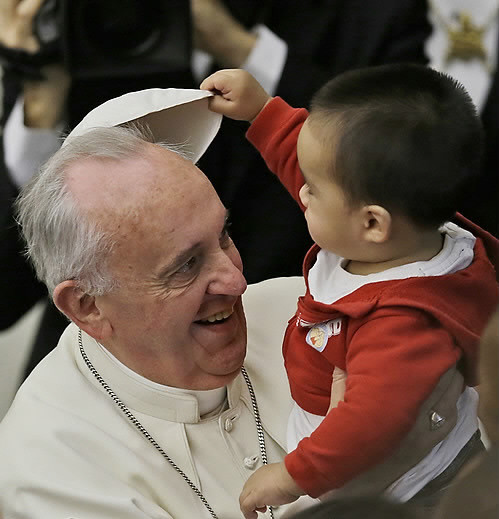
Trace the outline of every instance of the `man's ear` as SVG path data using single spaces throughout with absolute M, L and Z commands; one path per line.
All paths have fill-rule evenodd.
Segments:
M 392 218 L 390 212 L 381 206 L 377 205 L 368 205 L 363 207 L 361 211 L 362 227 L 362 236 L 367 241 L 376 244 L 380 244 L 386 242 L 392 233 Z
M 54 302 L 58 309 L 62 312 L 82 330 L 99 342 L 101 342 L 112 334 L 112 327 L 109 321 L 104 315 L 96 303 L 95 297 L 87 294 L 80 289 L 76 281 L 72 280 L 66 280 L 58 285 L 54 290 L 53 297 Z

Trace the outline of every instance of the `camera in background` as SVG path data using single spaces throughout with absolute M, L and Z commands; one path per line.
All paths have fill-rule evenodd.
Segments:
M 190 67 L 191 51 L 191 36 L 190 3 L 185 0 L 45 0 L 34 22 L 34 31 L 40 42 L 45 61 L 62 61 L 74 78 L 124 77 L 142 76 L 148 74 L 183 71 Z

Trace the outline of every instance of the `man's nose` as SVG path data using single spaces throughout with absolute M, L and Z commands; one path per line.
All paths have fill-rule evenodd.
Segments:
M 242 272 L 242 262 L 238 252 L 234 251 L 228 252 L 224 251 L 220 251 L 217 258 L 216 265 L 214 265 L 212 273 L 212 278 L 209 284 L 207 292 L 210 294 L 225 295 L 239 296 L 243 294 L 248 286 Z

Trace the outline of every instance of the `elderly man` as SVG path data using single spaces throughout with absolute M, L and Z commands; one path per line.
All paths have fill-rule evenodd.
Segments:
M 72 321 L 55 349 L 37 368 L 20 389 L 9 412 L 0 425 L 0 516 L 11 519 L 180 518 L 200 517 L 240 518 L 238 496 L 246 478 L 263 463 L 280 460 L 284 454 L 285 428 L 290 402 L 280 351 L 283 329 L 303 285 L 302 279 L 265 282 L 249 289 L 246 296 L 248 331 L 241 297 L 246 289 L 240 257 L 228 233 L 228 214 L 209 181 L 197 167 L 172 147 L 154 142 L 159 137 L 136 126 L 115 128 L 97 108 L 97 117 L 77 128 L 20 197 L 17 212 L 37 274 L 45 282 L 56 306 Z M 133 112 L 137 97 L 124 101 Z M 282 511 L 276 509 L 266 515 L 278 517 Z M 273 302 L 279 290 L 279 304 Z

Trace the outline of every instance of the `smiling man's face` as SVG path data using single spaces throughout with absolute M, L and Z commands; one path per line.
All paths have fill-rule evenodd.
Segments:
M 227 231 L 227 212 L 207 178 L 190 162 L 157 146 L 149 145 L 146 157 L 121 162 L 92 160 L 77 166 L 87 168 L 99 181 L 99 194 L 92 196 L 84 181 L 73 187 L 88 203 L 85 209 L 115 234 L 116 245 L 111 254 L 110 269 L 120 286 L 111 293 L 95 298 L 100 310 L 110 324 L 111 333 L 102 341 L 104 346 L 128 367 L 151 380 L 162 384 L 189 389 L 210 389 L 224 386 L 235 377 L 242 366 L 246 351 L 246 326 L 241 297 L 246 288 L 240 256 Z M 76 173 L 75 178 L 89 178 Z

